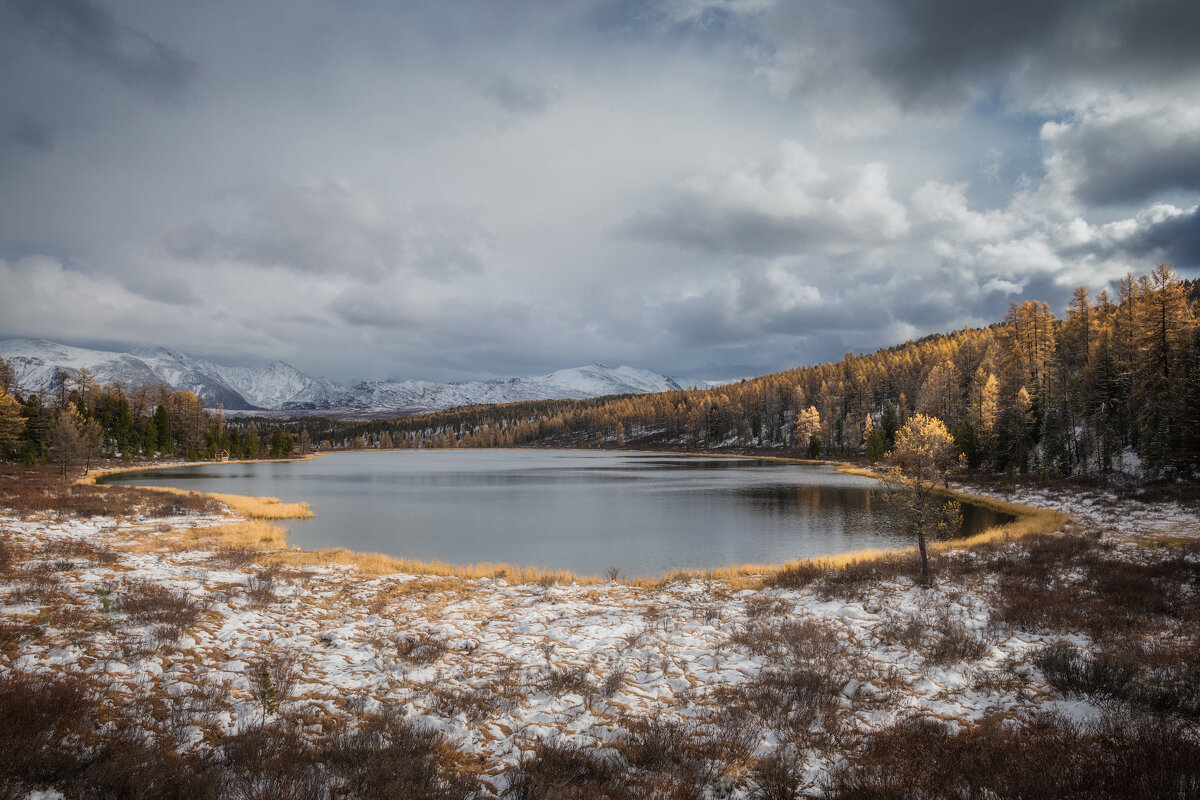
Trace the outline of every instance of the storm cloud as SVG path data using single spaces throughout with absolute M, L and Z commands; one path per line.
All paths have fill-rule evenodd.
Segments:
M 236 363 L 279 358 L 337 380 L 385 377 L 457 379 L 540 373 L 593 361 L 626 363 L 692 379 L 743 377 L 884 346 L 930 332 L 992 322 L 1015 300 L 1043 298 L 1059 309 L 1079 283 L 1095 290 L 1166 260 L 1188 277 L 1200 274 L 1200 53 L 1193 43 L 1200 7 L 1181 0 L 1007 3 L 739 0 L 590 0 L 579 4 L 266 2 L 140 3 L 133 0 L 2 0 L 0 9 L 0 336 L 35 335 L 76 344 L 163 345 Z

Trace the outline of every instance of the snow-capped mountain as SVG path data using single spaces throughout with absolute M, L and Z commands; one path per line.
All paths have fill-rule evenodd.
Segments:
M 192 391 L 212 408 L 219 403 L 229 410 L 319 411 L 364 414 L 410 413 L 439 410 L 466 405 L 546 399 L 585 398 L 613 394 L 647 393 L 680 389 L 680 385 L 665 375 L 625 366 L 611 367 L 601 364 L 561 370 L 543 376 L 454 383 L 439 383 L 417 380 L 364 381 L 346 387 L 322 378 L 313 378 L 278 360 L 262 367 L 229 367 L 189 356 L 181 352 L 160 348 L 119 353 L 72 347 L 40 339 L 12 339 L 0 341 L 0 356 L 12 366 L 17 384 L 25 391 L 54 388 L 60 370 L 72 375 L 86 368 L 100 385 L 119 381 L 129 386 L 165 384 L 173 388 Z

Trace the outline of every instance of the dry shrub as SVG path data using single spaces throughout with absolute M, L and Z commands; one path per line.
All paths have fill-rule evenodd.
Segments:
M 539 683 L 541 689 L 558 697 L 567 694 L 577 694 L 587 699 L 597 694 L 597 688 L 591 680 L 589 667 L 584 665 L 559 668 L 548 664 Z
M 883 640 L 893 644 L 899 644 L 911 651 L 922 655 L 928 664 L 943 665 L 979 660 L 987 653 L 989 644 L 982 636 L 971 630 L 947 608 L 941 608 L 934 612 L 925 609 L 905 615 L 892 615 L 877 628 L 877 633 Z
M 1007 575 L 1000 578 L 996 606 L 998 620 L 1008 625 L 1028 629 L 1070 630 L 1079 628 L 1083 619 L 1080 606 L 1080 593 L 1076 587 L 1067 585 L 1059 578 L 1043 579 Z
M 1052 643 L 1035 654 L 1034 662 L 1042 671 L 1051 686 L 1068 696 L 1082 696 L 1099 705 L 1107 707 L 1124 707 L 1192 718 L 1200 716 L 1200 647 L 1195 641 L 1179 646 L 1160 646 L 1148 651 L 1140 642 L 1116 641 L 1107 644 L 1093 656 L 1066 642 Z
M 38 620 L 24 617 L 16 617 L 9 615 L 0 615 L 0 651 L 11 655 L 11 649 L 38 638 L 44 634 L 44 629 Z
M 247 677 L 253 698 L 260 708 L 264 724 L 269 716 L 279 711 L 290 698 L 300 675 L 299 655 L 294 649 L 286 647 L 269 648 L 251 661 L 247 669 Z
M 711 762 L 704 752 L 704 737 L 680 722 L 666 720 L 655 716 L 648 718 L 631 718 L 623 721 L 624 731 L 613 744 L 630 768 L 635 781 L 642 786 L 645 796 L 669 798 L 673 800 L 698 799 L 706 796 L 706 787 L 711 785 L 716 775 Z
M 1034 656 L 1034 662 L 1042 671 L 1050 685 L 1069 696 L 1084 696 L 1097 704 L 1110 706 L 1125 700 L 1130 695 L 1138 670 L 1138 663 L 1124 656 L 1103 653 L 1094 659 L 1068 643 L 1061 642 L 1049 645 Z
M 622 689 L 627 676 L 627 668 L 623 662 L 617 661 L 612 663 L 600 687 L 600 692 L 604 697 L 609 698 L 613 697 L 616 693 Z
M 215 566 L 237 569 L 257 564 L 261 557 L 261 552 L 252 548 L 241 546 L 221 546 L 211 556 L 209 560 Z
M 868 589 L 904 576 L 914 576 L 919 574 L 919 560 L 915 552 L 899 551 L 865 555 L 848 554 L 844 560 L 822 560 L 802 562 L 787 565 L 765 579 L 764 585 L 777 588 L 796 589 L 811 587 L 823 598 L 861 599 Z
M 0 799 L 18 798 L 35 788 L 50 784 L 75 771 L 98 723 L 98 708 L 94 688 L 81 678 L 73 676 L 56 678 L 8 673 L 0 676 L 0 750 L 4 755 L 5 766 L 0 771 Z
M 275 599 L 275 587 L 278 570 L 269 568 L 261 571 L 247 579 L 246 589 L 248 598 L 253 605 L 260 607 L 267 605 Z
M 797 737 L 805 737 L 820 723 L 829 729 L 836 727 L 838 703 L 842 683 L 825 672 L 804 668 L 786 670 L 765 670 L 740 690 L 751 708 L 759 717 L 776 729 L 788 732 Z
M 221 778 L 221 797 L 235 800 L 319 800 L 325 796 L 328 779 L 318 765 L 319 757 L 312 745 L 293 728 L 282 725 L 247 727 L 223 740 L 218 752 Z
M 446 642 L 428 633 L 423 633 L 415 635 L 398 635 L 393 638 L 398 657 L 418 665 L 428 664 L 440 658 L 448 648 Z
M 468 723 L 477 724 L 505 711 L 510 711 L 517 706 L 516 699 L 496 691 L 495 687 L 487 685 L 473 688 L 457 688 L 450 686 L 436 686 L 431 690 L 432 706 L 439 714 L 449 717 L 463 716 Z
M 800 785 L 804 775 L 804 762 L 792 748 L 778 748 L 768 756 L 758 759 L 749 777 L 750 788 L 749 797 L 755 800 L 796 800 L 800 795 Z
M 215 514 L 221 511 L 218 502 L 194 493 L 168 493 L 142 488 L 71 482 L 82 473 L 77 472 L 63 480 L 57 468 L 45 465 L 32 468 L 0 463 L 0 505 L 9 508 L 22 515 L 52 512 L 84 517 L 112 517 L 138 513 L 152 517 L 174 516 L 188 514 Z
M 1128 798 L 1195 797 L 1200 791 L 1200 746 L 1182 725 L 1159 718 L 1109 719 L 1090 726 L 1046 713 L 1013 722 L 990 716 L 974 727 L 954 731 L 943 722 L 922 718 L 909 719 L 869 735 L 863 748 L 849 762 L 834 769 L 822 787 L 821 796 L 830 800 L 861 800 L 903 797 L 955 798 L 960 797 L 1053 798 Z
M 770 658 L 790 666 L 819 666 L 831 670 L 842 654 L 843 648 L 835 628 L 831 623 L 812 616 L 806 615 L 798 619 L 788 619 L 782 622 L 778 619 L 768 619 L 748 625 L 737 631 L 730 638 L 732 643 L 745 648 L 754 654 Z
M 109 566 L 119 561 L 120 555 L 115 551 L 107 546 L 82 539 L 70 538 L 55 540 L 46 544 L 43 551 L 48 556 L 69 560 L 76 559 L 104 566 Z
M 426 798 L 430 800 L 467 800 L 478 796 L 481 788 L 471 763 L 439 732 L 426 729 L 404 718 L 401 708 L 388 705 L 379 713 L 366 716 L 354 731 L 342 731 L 320 749 L 320 761 L 329 772 L 336 796 L 366 800 L 389 800 L 393 798 Z
M 509 784 L 502 797 L 514 800 L 597 800 L 623 800 L 627 798 L 640 798 L 644 796 L 625 780 L 625 771 L 615 758 L 575 744 L 540 741 L 522 759 L 519 764 L 505 772 Z
M 819 562 L 814 560 L 812 561 L 801 561 L 785 565 L 765 580 L 765 585 L 785 589 L 800 589 L 805 588 L 824 576 L 828 568 Z
M 186 593 L 174 591 L 150 581 L 132 580 L 124 582 L 115 593 L 113 609 L 126 615 L 133 622 L 143 625 L 159 625 L 178 636 L 195 626 L 206 611 L 206 604 Z

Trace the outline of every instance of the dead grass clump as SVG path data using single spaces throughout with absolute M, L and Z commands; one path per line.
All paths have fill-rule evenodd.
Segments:
M 183 592 L 177 592 L 149 581 L 133 580 L 124 582 L 114 593 L 113 610 L 124 614 L 136 624 L 162 626 L 178 636 L 195 626 L 206 611 L 205 603 Z
M 993 715 L 975 726 L 955 731 L 940 721 L 921 718 L 905 720 L 868 736 L 864 748 L 847 763 L 834 769 L 822 787 L 820 795 L 828 800 L 905 797 L 1034 797 L 1039 798 L 1194 797 L 1200 789 L 1200 746 L 1182 725 L 1159 718 L 1109 719 L 1091 726 L 1044 713 L 1011 723 Z
M 219 526 L 212 528 L 195 530 L 193 535 L 214 538 L 223 548 L 265 550 L 276 550 L 286 546 L 286 529 L 260 521 L 252 521 Z
M 506 772 L 508 787 L 501 797 L 516 800 L 548 800 L 552 798 L 571 798 L 575 800 L 620 800 L 644 797 L 625 781 L 625 771 L 616 759 L 588 748 L 566 743 L 539 741 L 522 759 L 520 763 Z

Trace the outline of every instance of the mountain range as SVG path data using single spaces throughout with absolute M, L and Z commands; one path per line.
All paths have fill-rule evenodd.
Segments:
M 25 392 L 53 389 L 60 371 L 73 375 L 86 368 L 98 384 L 123 383 L 128 386 L 164 384 L 174 389 L 192 391 L 211 408 L 221 404 L 227 411 L 317 413 L 355 416 L 420 413 L 468 405 L 550 399 L 584 398 L 616 394 L 637 394 L 681 389 L 674 379 L 651 371 L 624 366 L 612 367 L 601 364 L 559 370 L 542 376 L 444 383 L 396 379 L 364 381 L 346 385 L 306 375 L 283 361 L 275 361 L 260 367 L 230 367 L 164 348 L 112 352 L 73 347 L 40 339 L 20 338 L 0 341 L 0 357 L 12 367 L 17 385 Z

